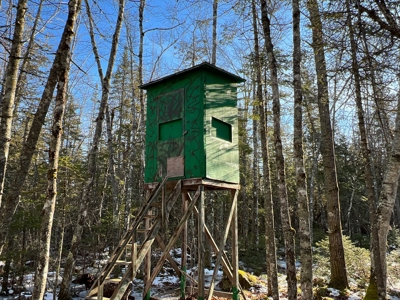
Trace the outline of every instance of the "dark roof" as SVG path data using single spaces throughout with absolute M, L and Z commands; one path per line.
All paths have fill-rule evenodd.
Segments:
M 238 76 L 207 62 L 204 62 L 200 64 L 183 70 L 175 73 L 150 82 L 139 86 L 141 89 L 145 89 L 152 85 L 157 84 L 161 82 L 181 75 L 198 69 L 211 69 L 211 70 L 219 72 L 226 76 L 231 78 L 233 82 L 239 83 L 244 81 L 246 80 Z

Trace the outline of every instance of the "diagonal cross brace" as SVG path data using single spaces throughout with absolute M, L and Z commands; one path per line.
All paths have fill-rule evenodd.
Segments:
M 155 278 L 159 273 L 164 263 L 164 262 L 169 254 L 170 249 L 173 247 L 177 240 L 183 228 L 185 223 L 189 217 L 192 212 L 194 206 L 195 206 L 196 202 L 200 195 L 200 190 L 198 189 L 194 197 L 193 201 L 189 204 L 188 208 L 177 227 L 176 231 L 174 233 L 170 239 L 163 253 L 154 269 L 151 275 L 150 280 L 146 282 L 146 284 L 144 288 L 144 293 L 143 293 L 145 296 L 150 289 L 151 285 Z
M 150 251 L 152 243 L 153 243 L 161 227 L 162 227 L 161 216 L 159 216 L 156 220 L 152 228 L 147 235 L 145 241 L 143 245 L 138 253 L 135 265 L 136 269 L 132 269 L 132 264 L 130 264 L 128 268 L 120 282 L 110 300 L 121 299 L 127 288 L 136 275 L 137 271 L 148 251 Z M 174 204 L 178 198 L 181 194 L 181 181 L 178 181 L 174 189 L 169 196 L 167 200 L 166 209 L 166 213 L 169 214 Z

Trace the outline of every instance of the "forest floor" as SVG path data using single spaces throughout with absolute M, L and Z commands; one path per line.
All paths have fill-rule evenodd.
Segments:
M 345 299 L 354 300 L 361 300 L 365 294 L 365 286 L 363 287 L 358 284 L 356 279 L 351 276 L 354 274 L 349 274 L 349 278 L 350 288 L 344 292 L 333 289 L 326 286 L 328 278 L 318 277 L 314 278 L 315 299 L 334 299 L 341 300 Z M 175 300 L 179 299 L 179 279 L 172 274 L 172 269 L 166 266 L 153 283 L 151 290 L 151 297 L 166 300 Z M 267 274 L 261 274 L 260 276 L 250 275 L 252 270 L 244 266 L 242 262 L 240 264 L 242 269 L 248 270 L 250 286 L 244 291 L 247 299 L 268 299 Z M 27 274 L 24 278 L 24 285 L 15 291 L 10 288 L 8 296 L 0 295 L 0 300 L 22 299 L 29 300 L 33 287 L 33 274 Z M 388 281 L 388 299 L 393 300 L 400 300 L 400 278 L 391 276 Z M 285 272 L 285 261 L 278 261 L 278 266 L 280 271 L 278 279 L 279 285 L 280 299 L 285 300 L 286 299 L 287 288 Z M 74 300 L 79 300 L 84 298 L 88 292 L 83 284 L 71 284 L 71 294 Z M 139 279 L 135 279 L 133 283 L 133 290 L 131 294 L 137 300 L 142 300 L 143 280 Z M 54 296 L 51 288 L 54 284 L 55 278 L 55 272 L 49 272 L 48 277 L 48 290 L 45 296 L 44 300 L 54 300 L 58 298 Z M 105 261 L 96 261 L 92 267 L 85 267 L 84 272 L 90 272 L 95 273 Z M 205 269 L 205 284 L 208 286 L 214 270 Z M 173 249 L 170 254 L 178 263 L 180 259 L 180 249 Z M 218 271 L 216 282 L 222 282 L 223 278 L 222 271 Z M 196 268 L 192 268 L 186 272 L 196 278 Z M 400 261 L 391 264 L 392 268 L 400 269 Z M 225 298 L 216 297 L 212 299 L 221 300 Z M 192 283 L 188 281 L 186 286 L 190 287 Z M 217 283 L 216 290 L 222 289 Z M 188 296 L 188 299 L 198 299 L 195 297 Z M 60 282 L 61 278 L 57 280 Z

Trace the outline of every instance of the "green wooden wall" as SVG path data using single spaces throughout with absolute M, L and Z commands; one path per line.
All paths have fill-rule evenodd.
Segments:
M 237 97 L 237 84 L 229 82 L 226 78 L 217 76 L 214 74 L 209 74 L 205 79 L 205 115 L 204 122 L 206 130 L 205 138 L 206 160 L 206 177 L 212 179 L 237 183 L 239 182 L 239 160 L 238 137 L 238 120 Z
M 167 157 L 184 156 L 184 178 L 206 178 L 235 183 L 239 183 L 237 121 L 237 84 L 240 80 L 212 68 L 192 68 L 187 72 L 182 72 L 143 86 L 147 91 L 146 149 L 145 174 L 145 183 L 160 181 L 165 176 L 167 167 Z

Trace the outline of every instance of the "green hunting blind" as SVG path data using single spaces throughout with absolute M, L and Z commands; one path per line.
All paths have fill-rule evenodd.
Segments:
M 238 119 L 237 98 L 237 84 L 244 81 L 242 78 L 205 62 L 193 67 L 145 84 L 140 87 L 147 90 L 146 153 L 145 170 L 145 182 L 150 183 L 159 181 L 166 176 L 183 179 L 199 178 L 234 183 L 239 183 Z

